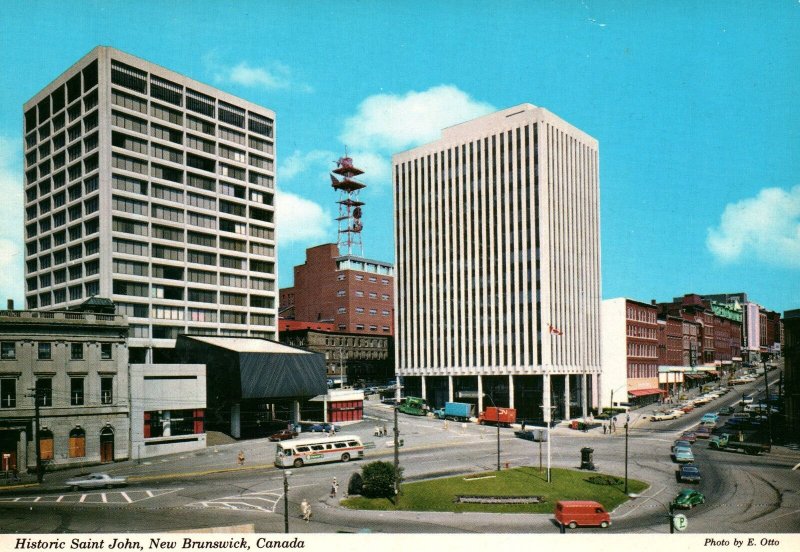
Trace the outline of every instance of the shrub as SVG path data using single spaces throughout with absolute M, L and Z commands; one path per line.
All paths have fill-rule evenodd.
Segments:
M 395 494 L 394 490 L 396 480 L 399 487 L 401 472 L 396 473 L 393 463 L 387 462 L 377 461 L 366 465 L 362 468 L 363 480 L 362 495 L 368 498 L 393 498 Z
M 364 485 L 362 476 L 357 472 L 352 474 L 349 480 L 347 493 L 351 496 L 356 495 L 361 495 L 363 490 L 363 485 Z

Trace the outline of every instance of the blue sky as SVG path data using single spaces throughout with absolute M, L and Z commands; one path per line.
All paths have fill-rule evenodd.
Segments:
M 5 0 L 0 16 L 0 186 L 0 295 L 23 303 L 21 105 L 96 45 L 110 45 L 262 105 L 277 112 L 280 286 L 291 284 L 293 266 L 303 261 L 305 247 L 335 240 L 335 199 L 327 173 L 346 146 L 365 173 L 364 243 L 366 256 L 393 261 L 390 154 L 436 138 L 441 127 L 524 102 L 546 108 L 600 141 L 603 296 L 666 300 L 687 293 L 748 292 L 752 299 L 775 311 L 800 307 L 800 2 L 785 0 L 766 2 L 576 2 L 364 1 L 310 2 L 187 1 L 159 2 Z

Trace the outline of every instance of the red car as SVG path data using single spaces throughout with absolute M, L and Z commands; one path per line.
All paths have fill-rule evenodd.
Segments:
M 693 409 L 694 411 L 694 406 L 691 404 L 686 404 L 679 408 L 681 410 L 686 413 L 691 412 Z
M 294 438 L 299 434 L 294 431 L 288 429 L 284 429 L 269 436 L 269 441 L 280 441 Z
M 682 440 L 688 441 L 688 442 L 692 443 L 696 442 L 697 437 L 695 433 L 691 431 L 687 431 L 682 434 L 679 439 Z
M 700 426 L 694 430 L 695 437 L 698 438 L 706 439 L 710 438 L 711 433 L 711 429 L 706 426 Z

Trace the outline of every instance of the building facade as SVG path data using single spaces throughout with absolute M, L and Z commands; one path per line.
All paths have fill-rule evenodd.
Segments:
M 624 298 L 619 298 L 602 301 L 602 344 L 603 376 L 607 383 L 615 385 L 601 401 L 602 406 L 619 406 L 619 403 L 628 403 L 639 406 L 659 401 L 664 393 L 659 384 L 659 326 L 656 306 Z
M 0 455 L 2 471 L 33 470 L 36 466 L 36 439 L 40 444 L 42 461 L 45 469 L 87 465 L 129 458 L 130 425 L 127 334 L 129 325 L 122 315 L 70 311 L 46 312 L 6 310 L 0 312 Z M 39 432 L 36 432 L 36 400 L 39 405 Z
M 397 290 L 398 303 L 395 318 L 397 352 L 396 369 L 408 395 L 421 394 L 435 407 L 449 400 L 472 400 L 482 409 L 486 395 L 497 405 L 516 407 L 520 416 L 532 418 L 566 417 L 583 412 L 584 394 L 589 405 L 596 401 L 600 363 L 599 317 L 600 307 L 599 172 L 598 141 L 544 109 L 526 103 L 442 130 L 441 139 L 393 156 Z
M 206 382 L 206 366 L 202 364 L 130 364 L 131 458 L 137 459 L 202 449 L 206 448 L 205 415 L 207 387 Z
M 297 328 L 295 323 L 288 326 L 295 329 L 280 329 L 280 343 L 325 355 L 326 373 L 329 380 L 350 385 L 360 384 L 360 386 L 376 383 L 383 385 L 394 376 L 394 361 L 393 338 L 389 336 L 357 334 L 307 328 Z M 281 327 L 286 322 L 293 322 L 280 320 Z
M 64 309 L 95 295 L 110 297 L 130 320 L 131 361 L 151 361 L 153 353 L 173 346 L 178 333 L 245 335 L 273 338 L 277 337 L 275 228 L 274 215 L 275 116 L 274 112 L 112 48 L 98 46 L 24 104 L 26 302 L 32 310 Z
M 292 309 L 294 319 L 299 322 L 323 322 L 332 324 L 337 332 L 393 336 L 394 274 L 394 269 L 391 264 L 351 255 L 340 255 L 337 244 L 324 244 L 306 249 L 306 263 L 294 267 L 294 286 L 280 289 L 280 309 Z
M 784 342 L 785 348 L 783 385 L 784 403 L 786 418 L 787 438 L 789 442 L 796 443 L 800 442 L 800 309 L 784 311 Z

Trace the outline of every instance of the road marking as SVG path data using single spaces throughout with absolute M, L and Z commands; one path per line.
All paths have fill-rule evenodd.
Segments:
M 796 464 L 792 469 L 792 471 L 794 471 L 800 469 L 800 463 Z
M 80 498 L 79 502 L 82 503 L 84 502 L 88 495 L 86 494 L 82 494 L 82 496 Z
M 57 498 L 56 502 L 61 502 L 64 497 L 64 495 L 62 495 Z
M 132 500 L 128 495 L 126 492 L 120 492 L 121 496 L 129 503 L 133 502 L 132 501 Z
M 101 499 L 103 503 L 107 503 L 108 501 L 106 494 L 107 493 L 101 493 Z
M 146 492 L 148 496 L 148 497 L 152 498 L 154 496 L 152 492 L 148 490 L 147 492 L 146 490 Z
M 180 488 L 158 490 L 157 492 L 149 491 L 130 490 L 126 492 L 112 492 L 92 493 L 51 495 L 16 497 L 0 497 L 0 503 L 5 502 L 36 503 L 44 504 L 48 503 L 75 504 L 87 504 L 126 505 L 162 496 L 180 491 Z

